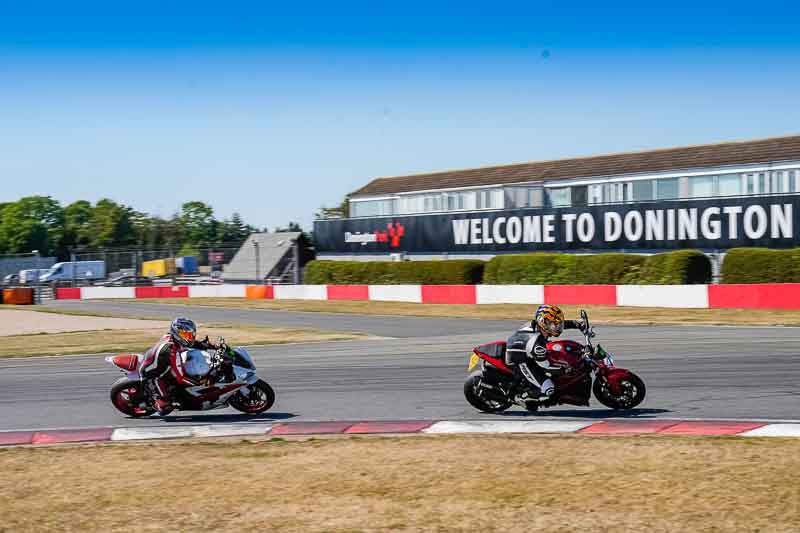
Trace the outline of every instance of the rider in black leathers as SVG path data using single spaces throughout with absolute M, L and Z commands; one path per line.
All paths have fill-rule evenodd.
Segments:
M 550 337 L 559 337 L 564 329 L 577 329 L 583 331 L 583 321 L 564 320 L 564 312 L 555 305 L 543 305 L 538 308 L 533 320 L 514 333 L 507 341 L 506 362 L 514 371 L 515 377 L 514 384 L 516 388 L 523 384 L 528 384 L 528 389 L 532 388 L 534 393 L 531 399 L 542 401 L 551 398 L 556 388 L 550 377 L 566 370 L 563 366 L 551 365 L 546 356 L 547 352 L 546 345 Z

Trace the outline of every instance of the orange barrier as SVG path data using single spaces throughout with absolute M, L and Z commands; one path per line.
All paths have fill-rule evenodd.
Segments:
M 245 295 L 247 299 L 274 299 L 274 290 L 272 286 L 264 285 L 248 285 L 246 288 Z
M 32 288 L 16 288 L 12 289 L 3 289 L 3 304 L 20 305 L 30 305 L 34 304 L 34 292 Z

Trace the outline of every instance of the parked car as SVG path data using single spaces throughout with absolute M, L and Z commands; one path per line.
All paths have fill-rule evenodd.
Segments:
M 148 286 L 152 285 L 152 280 L 149 278 L 132 274 L 124 274 L 115 277 L 103 282 L 97 283 L 98 286 L 114 287 L 117 286 Z
M 12 273 L 7 275 L 3 277 L 2 284 L 7 286 L 19 284 L 19 275 L 17 274 Z
M 40 276 L 48 272 L 48 269 L 25 269 L 19 271 L 18 276 L 18 283 L 26 285 L 33 284 L 39 282 Z

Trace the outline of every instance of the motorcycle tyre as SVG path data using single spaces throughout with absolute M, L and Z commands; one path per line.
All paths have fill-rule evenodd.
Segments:
M 495 407 L 491 406 L 482 398 L 476 395 L 474 391 L 475 381 L 482 376 L 480 372 L 475 372 L 467 378 L 464 384 L 464 394 L 466 399 L 472 406 L 480 411 L 487 413 L 496 413 L 504 411 L 509 408 L 512 404 L 510 400 Z
M 251 410 L 239 403 L 238 399 L 240 397 L 238 393 L 229 400 L 229 405 L 235 409 L 243 413 L 253 415 L 262 413 L 273 407 L 275 400 L 275 393 L 271 386 L 265 381 L 260 379 L 248 387 L 257 388 L 264 392 L 267 398 L 266 405 L 257 410 Z
M 134 386 L 138 389 L 142 387 L 142 382 L 139 380 L 132 380 L 125 378 L 121 378 L 112 385 L 110 392 L 110 399 L 113 406 L 122 413 L 133 418 L 139 418 L 149 416 L 156 412 L 155 410 L 149 407 L 140 412 L 136 412 L 132 408 L 128 409 L 121 407 L 117 403 L 116 399 L 119 393 L 123 390 Z
M 593 387 L 593 392 L 596 399 L 605 406 L 615 410 L 627 410 L 635 408 L 644 400 L 646 393 L 646 387 L 642 379 L 631 372 L 629 376 L 621 381 L 629 381 L 636 387 L 637 393 L 630 405 L 621 406 L 616 398 L 606 394 L 601 384 L 600 380 L 595 380 Z

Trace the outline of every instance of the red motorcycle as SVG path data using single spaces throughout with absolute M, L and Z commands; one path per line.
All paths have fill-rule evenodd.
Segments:
M 558 366 L 564 369 L 551 377 L 555 385 L 555 393 L 546 400 L 533 399 L 539 392 L 534 393 L 526 388 L 515 387 L 513 371 L 505 364 L 506 342 L 502 341 L 479 346 L 474 349 L 470 357 L 468 368 L 469 375 L 464 385 L 464 393 L 468 402 L 480 411 L 492 413 L 504 411 L 514 404 L 521 405 L 533 413 L 540 408 L 563 404 L 588 406 L 592 392 L 600 403 L 612 409 L 625 410 L 638 406 L 645 399 L 646 389 L 643 380 L 629 370 L 615 367 L 612 355 L 599 346 L 593 346 L 591 340 L 595 335 L 585 311 L 581 311 L 581 317 L 584 323 L 583 329 L 586 341 L 584 345 L 571 340 L 558 340 L 547 343 L 547 357 L 552 366 Z

